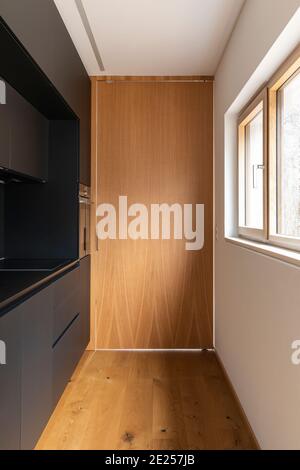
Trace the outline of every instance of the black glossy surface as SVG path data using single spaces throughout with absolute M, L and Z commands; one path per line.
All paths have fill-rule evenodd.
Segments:
M 37 290 L 43 285 L 52 280 L 57 276 L 60 275 L 62 269 L 65 270 L 72 267 L 72 263 L 68 260 L 65 264 L 63 268 L 61 267 L 51 272 L 40 271 L 38 272 L 16 272 L 12 271 L 0 272 L 0 317 L 15 305 L 14 304 L 22 300 L 22 298 L 32 294 L 36 290 Z

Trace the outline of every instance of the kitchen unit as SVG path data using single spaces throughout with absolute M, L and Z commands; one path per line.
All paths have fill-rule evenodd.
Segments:
M 29 296 L 21 297 L 20 303 L 15 306 L 1 309 L 0 324 L 1 339 L 6 345 L 6 364 L 0 371 L 1 394 L 0 413 L 0 422 L 5 428 L 5 433 L 0 433 L 0 449 L 32 449 L 36 443 L 89 341 L 89 269 L 89 258 L 85 258 L 82 266 L 77 264 L 66 271 L 55 273 L 53 280 L 44 279 L 43 284 L 35 288 Z M 14 273 L 15 283 L 23 277 L 25 273 Z
M 0 449 L 33 449 L 89 341 L 90 309 L 90 257 L 87 249 L 88 233 L 85 229 L 85 252 L 79 258 L 79 183 L 88 185 L 90 181 L 90 81 L 52 0 L 28 0 L 18 3 L 0 0 L 0 41 L 6 55 L 0 66 L 1 105 L 0 103 L 0 338 L 5 346 L 5 355 L 0 370 L 0 428 Z M 25 21 L 20 21 L 22 8 L 26 8 Z M 42 27 L 43 35 L 35 26 Z M 52 34 L 46 34 L 48 27 Z

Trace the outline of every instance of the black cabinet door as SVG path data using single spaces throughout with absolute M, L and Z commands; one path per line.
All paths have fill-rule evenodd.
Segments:
M 22 387 L 21 391 L 22 401 L 21 448 L 22 449 L 33 449 L 47 422 L 52 412 L 52 344 L 53 286 L 51 285 L 32 297 L 21 305 L 22 333 Z
M 10 123 L 7 109 L 6 100 L 6 86 L 5 82 L 0 79 L 0 166 L 4 168 L 8 168 L 10 159 Z
M 48 120 L 41 114 L 7 83 L 6 87 L 7 91 L 7 107 L 10 118 L 11 152 L 10 167 L 13 171 L 43 180 L 47 180 L 48 154 Z
M 21 412 L 21 326 L 20 309 L 18 308 L 0 317 L 0 411 L 0 449 L 5 450 L 20 449 Z
M 82 345 L 85 350 L 90 340 L 90 256 L 87 256 L 80 260 L 80 283 L 81 307 L 81 327 L 82 341 Z

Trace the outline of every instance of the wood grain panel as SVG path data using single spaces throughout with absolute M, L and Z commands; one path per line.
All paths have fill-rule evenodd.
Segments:
M 133 450 L 168 450 L 192 449 L 206 450 L 229 449 L 233 450 L 257 449 L 258 445 L 217 359 L 214 352 L 140 352 L 98 351 L 86 353 L 73 376 L 37 445 L 37 450 L 98 450 L 102 449 Z
M 185 240 L 102 240 L 93 253 L 93 276 L 92 289 L 95 348 L 199 348 L 212 346 L 213 220 L 213 165 L 212 104 L 213 88 L 212 83 L 136 82 L 116 82 L 108 83 L 96 81 L 96 97 L 97 107 L 94 119 L 96 123 L 96 156 L 93 169 L 96 174 L 94 192 L 97 205 L 104 202 L 118 206 L 119 195 L 128 195 L 128 205 L 136 202 L 145 204 L 149 208 L 151 203 L 205 203 L 205 245 L 201 251 L 185 251 Z

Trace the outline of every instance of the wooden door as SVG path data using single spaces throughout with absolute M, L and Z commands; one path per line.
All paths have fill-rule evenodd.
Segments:
M 160 348 L 207 348 L 213 345 L 213 147 L 213 82 L 139 81 L 118 81 L 106 82 L 93 79 L 93 155 L 92 172 L 94 203 L 111 203 L 117 208 L 119 195 L 128 196 L 128 204 L 143 203 L 148 207 L 156 203 L 203 203 L 205 207 L 205 247 L 199 251 L 185 251 L 185 240 L 113 240 L 95 241 L 92 254 L 92 349 L 127 348 L 155 349 Z M 92 228 L 95 235 L 96 216 L 94 210 Z

